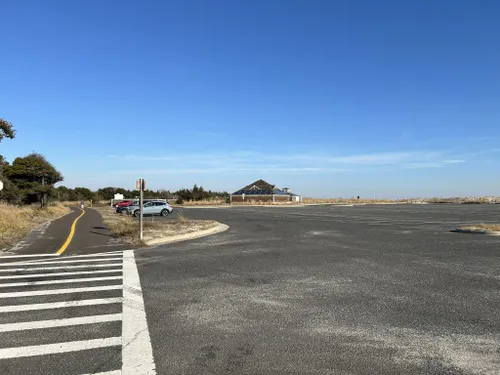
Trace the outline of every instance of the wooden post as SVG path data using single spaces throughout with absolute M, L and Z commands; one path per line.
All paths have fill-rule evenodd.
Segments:
M 139 217 L 140 234 L 139 238 L 142 242 L 143 238 L 143 196 L 144 184 L 144 180 L 142 179 L 139 180 L 140 186 L 140 219 Z

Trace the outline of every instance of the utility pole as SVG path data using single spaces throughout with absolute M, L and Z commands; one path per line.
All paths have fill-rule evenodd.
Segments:
M 143 194 L 145 187 L 145 180 L 141 178 L 137 181 L 136 182 L 136 189 L 140 191 L 140 198 L 139 204 L 140 208 L 139 225 L 139 238 L 142 242 L 143 238 Z
M 143 181 L 141 178 L 140 182 L 141 181 L 140 200 L 140 239 L 142 242 L 143 238 L 143 204 L 144 206 L 143 197 Z

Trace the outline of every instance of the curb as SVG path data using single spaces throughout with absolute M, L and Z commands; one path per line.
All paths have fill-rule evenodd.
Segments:
M 229 225 L 218 223 L 218 225 L 213 228 L 185 234 L 171 237 L 164 239 L 156 239 L 148 241 L 144 241 L 147 246 L 153 246 L 179 242 L 200 238 L 221 233 L 229 229 Z

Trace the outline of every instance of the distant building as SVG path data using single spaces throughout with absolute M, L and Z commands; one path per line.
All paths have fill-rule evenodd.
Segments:
M 114 200 L 122 200 L 124 199 L 124 195 L 119 193 L 115 193 L 117 194 L 114 194 Z
M 291 193 L 289 188 L 279 189 L 276 185 L 272 185 L 265 181 L 260 179 L 236 191 L 230 195 L 230 203 L 257 202 L 300 202 L 301 198 L 299 195 Z

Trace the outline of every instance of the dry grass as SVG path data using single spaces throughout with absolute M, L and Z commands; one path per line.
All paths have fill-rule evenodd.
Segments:
M 108 226 L 109 230 L 116 236 L 128 243 L 136 243 L 134 242 L 137 238 L 137 234 L 138 228 L 137 222 L 134 222 L 131 217 L 124 215 L 116 214 L 113 208 L 109 207 L 96 207 L 95 209 L 102 215 L 104 223 Z
M 309 198 L 304 198 L 304 203 L 308 204 L 321 203 L 344 204 L 385 204 L 408 203 L 420 203 L 443 204 L 482 204 L 500 202 L 500 198 L 496 197 L 459 197 L 443 198 L 435 197 L 433 198 L 412 198 L 392 200 L 393 199 L 360 199 L 360 200 L 353 198 L 329 198 L 325 199 Z
M 186 221 L 177 220 L 175 221 L 166 221 L 144 222 L 144 241 L 147 242 L 154 240 L 167 238 L 175 236 L 179 236 L 210 229 L 215 227 L 219 224 L 215 221 L 205 220 L 184 220 Z
M 481 223 L 483 224 L 466 225 L 456 228 L 460 231 L 474 233 L 495 234 L 500 234 L 500 224 L 487 224 Z
M 191 206 L 210 205 L 227 205 L 226 200 L 224 199 L 210 199 L 210 200 L 190 201 L 185 201 L 179 206 Z M 173 206 L 174 205 L 176 203 L 172 202 Z
M 84 201 L 85 206 L 88 207 L 110 207 L 110 205 L 109 201 L 104 201 L 92 202 L 92 205 L 90 205 L 90 201 Z M 79 207 L 80 205 L 80 201 L 62 201 L 59 203 L 67 207 Z
M 124 242 L 137 246 L 143 245 L 148 241 L 171 236 L 183 235 L 215 227 L 219 224 L 215 221 L 203 220 L 190 220 L 185 217 L 184 213 L 179 214 L 177 220 L 163 220 L 152 217 L 145 218 L 144 223 L 144 230 L 143 234 L 144 240 L 141 244 L 139 240 L 139 228 L 138 221 L 127 215 L 116 214 L 114 210 L 109 207 L 97 207 L 96 210 L 101 213 L 104 222 L 115 236 L 120 238 Z
M 28 234 L 33 229 L 45 222 L 65 215 L 71 211 L 60 203 L 50 205 L 44 209 L 41 209 L 37 206 L 17 206 L 0 203 L 0 249 L 10 246 Z
M 245 202 L 236 202 L 228 203 L 224 200 L 207 200 L 199 201 L 185 202 L 180 205 L 173 205 L 178 207 L 187 206 L 237 206 L 260 205 L 264 206 L 279 205 L 299 205 L 302 203 L 294 202 L 285 202 L 259 201 L 251 199 L 246 199 Z
M 451 197 L 445 198 L 436 197 L 432 198 L 425 198 L 420 200 L 430 203 L 453 204 L 482 204 L 489 203 L 497 201 L 497 198 L 493 197 Z
M 245 200 L 245 202 L 234 202 L 230 205 L 237 206 L 257 205 L 262 206 L 272 206 L 293 205 L 301 205 L 301 203 L 295 202 L 285 202 L 259 201 L 250 199 L 249 201 Z
M 402 203 L 406 201 L 398 200 L 366 199 L 344 198 L 328 198 L 324 199 L 320 198 L 304 198 L 303 200 L 305 204 L 324 204 L 328 203 L 335 204 L 381 204 L 398 203 Z

